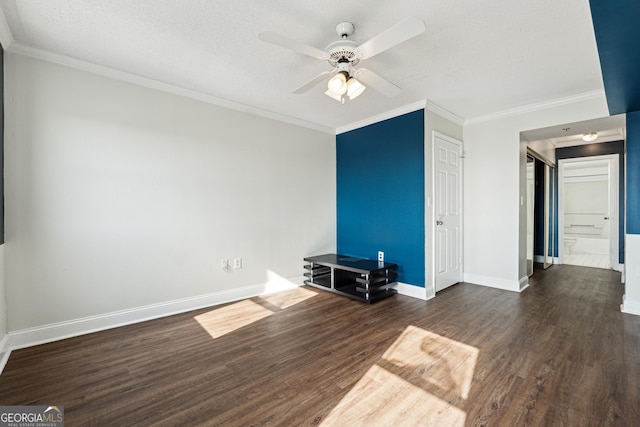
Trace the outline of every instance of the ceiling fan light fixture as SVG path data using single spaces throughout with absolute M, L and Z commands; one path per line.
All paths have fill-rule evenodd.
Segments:
M 338 95 L 342 95 L 346 93 L 348 88 L 347 87 L 347 80 L 346 73 L 339 72 L 330 79 L 328 83 L 328 90 Z
M 344 103 L 344 97 L 341 95 L 333 92 L 331 91 L 333 90 L 329 89 L 325 92 L 326 95 L 339 102 Z
M 587 142 L 591 142 L 597 139 L 598 137 L 598 133 L 596 132 L 590 132 L 582 135 L 582 137 L 583 141 Z
M 347 82 L 347 95 L 349 100 L 353 100 L 363 93 L 366 88 L 361 82 L 354 78 L 350 78 Z

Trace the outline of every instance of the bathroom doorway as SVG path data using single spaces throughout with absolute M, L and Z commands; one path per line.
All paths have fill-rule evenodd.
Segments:
M 558 242 L 560 263 L 606 269 L 616 268 L 618 253 L 618 166 L 619 160 L 617 154 L 584 158 L 565 159 L 558 162 L 559 167 L 558 186 L 559 204 L 558 215 L 559 229 Z

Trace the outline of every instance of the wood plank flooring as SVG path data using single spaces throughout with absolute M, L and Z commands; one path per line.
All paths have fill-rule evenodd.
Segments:
M 0 377 L 0 405 L 63 405 L 68 426 L 96 425 L 329 426 L 635 426 L 640 424 L 640 317 L 622 314 L 620 274 L 612 271 L 571 266 L 558 266 L 535 272 L 530 288 L 521 294 L 461 283 L 437 294 L 436 298 L 426 302 L 398 295 L 370 305 L 306 287 L 288 292 L 224 305 L 14 351 Z

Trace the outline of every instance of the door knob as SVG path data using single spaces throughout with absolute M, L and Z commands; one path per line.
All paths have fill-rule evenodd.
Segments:
M 443 221 L 437 220 L 436 223 L 436 225 L 443 225 Z

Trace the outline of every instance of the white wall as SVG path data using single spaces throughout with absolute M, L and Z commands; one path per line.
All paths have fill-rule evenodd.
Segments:
M 9 332 L 139 307 L 264 284 L 277 277 L 301 277 L 304 256 L 335 251 L 335 136 L 236 111 L 234 111 L 8 52 L 6 61 L 6 275 Z M 243 269 L 225 272 L 220 269 L 221 258 L 243 257 Z
M 640 257 L 640 235 L 634 234 L 625 234 L 625 293 L 623 297 L 623 303 L 621 306 L 621 312 L 630 314 L 640 315 L 640 263 L 636 262 Z
M 497 115 L 493 118 L 471 121 L 464 126 L 465 158 L 464 167 L 465 249 L 465 281 L 490 286 L 517 291 L 521 290 L 527 284 L 526 265 L 526 206 L 520 204 L 521 197 L 526 198 L 526 141 L 520 142 L 520 132 L 523 131 L 608 116 L 606 101 L 603 95 L 579 97 L 571 102 L 564 100 L 553 105 L 512 114 Z

